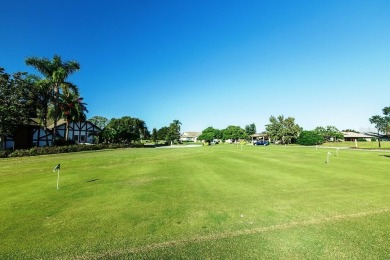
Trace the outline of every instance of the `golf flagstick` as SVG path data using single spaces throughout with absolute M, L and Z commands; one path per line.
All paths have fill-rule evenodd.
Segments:
M 329 163 L 329 159 L 331 155 L 331 152 L 328 152 L 327 155 L 327 159 L 325 163 L 328 164 Z
M 57 189 L 59 189 L 59 183 L 60 169 L 60 164 L 58 164 L 58 166 L 57 164 L 53 170 L 54 173 L 57 169 Z

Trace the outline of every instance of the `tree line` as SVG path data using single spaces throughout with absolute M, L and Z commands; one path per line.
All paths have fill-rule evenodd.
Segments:
M 57 123 L 62 118 L 66 123 L 65 140 L 68 140 L 70 121 L 85 121 L 87 109 L 86 104 L 80 94 L 78 86 L 68 81 L 69 76 L 80 69 L 80 64 L 76 61 L 63 61 L 60 56 L 54 55 L 51 61 L 46 58 L 30 57 L 25 60 L 26 65 L 34 68 L 41 74 L 40 76 L 21 72 L 10 74 L 0 67 L 0 137 L 13 134 L 20 125 L 28 124 L 30 118 L 38 118 L 40 125 L 46 130 L 49 125 L 53 124 L 53 142 L 57 137 Z M 154 128 L 150 134 L 145 122 L 141 119 L 128 116 L 109 119 L 99 116 L 95 116 L 89 120 L 102 129 L 99 138 L 101 142 L 134 142 L 144 139 L 161 140 L 172 143 L 180 140 L 181 121 L 173 120 L 170 124 L 159 129 Z M 296 123 L 294 117 L 270 116 L 265 132 L 274 142 L 284 144 L 297 143 L 306 145 L 320 144 L 326 141 L 342 139 L 343 136 L 335 126 L 318 127 L 310 131 L 305 131 Z M 256 132 L 256 127 L 254 123 L 242 127 L 231 125 L 221 130 L 210 127 L 203 130 L 199 139 L 209 142 L 215 139 L 224 140 L 230 139 L 232 140 L 247 139 Z M 390 107 L 385 107 L 382 111 L 384 116 L 376 115 L 369 118 L 370 123 L 375 125 L 379 138 L 379 133 L 387 133 L 390 129 Z
M 283 115 L 275 116 L 271 115 L 269 119 L 269 123 L 265 125 L 266 131 L 262 132 L 262 134 L 267 135 L 269 139 L 274 143 L 281 144 L 291 144 L 296 143 L 302 145 L 317 145 L 322 144 L 325 142 L 343 140 L 344 136 L 339 129 L 334 126 L 319 126 L 312 130 L 305 130 L 296 123 L 294 117 L 284 117 Z M 198 139 L 210 142 L 215 139 L 222 140 L 232 139 L 233 140 L 249 140 L 250 136 L 256 133 L 256 127 L 254 123 L 246 126 L 244 129 L 238 126 L 229 126 L 225 129 L 220 130 L 212 127 L 211 126 L 204 129 Z M 386 128 L 389 129 L 389 121 L 390 109 L 386 108 L 385 107 L 384 112 L 387 118 L 378 119 L 378 124 L 380 131 L 384 131 Z M 349 129 L 341 131 L 348 132 L 356 132 L 356 131 Z M 375 120 L 380 116 L 375 116 L 374 119 Z M 369 122 L 373 122 L 371 118 Z
M 124 116 L 120 118 L 116 118 L 108 119 L 102 116 L 94 116 L 88 120 L 93 123 L 97 126 L 102 130 L 99 135 L 99 142 L 112 143 L 125 143 L 138 142 L 142 140 L 148 139 L 152 139 L 156 143 L 161 140 L 162 140 L 168 143 L 178 142 L 180 139 L 180 135 L 181 127 L 182 123 L 178 120 L 173 120 L 168 126 L 164 126 L 159 129 L 153 128 L 152 132 L 151 134 L 144 120 L 138 118 L 134 118 L 129 116 Z

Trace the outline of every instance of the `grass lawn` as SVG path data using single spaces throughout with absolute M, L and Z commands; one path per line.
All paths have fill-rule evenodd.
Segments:
M 340 150 L 337 157 L 335 148 L 320 149 L 286 146 L 239 146 L 226 144 L 222 145 L 176 149 L 128 149 L 23 158 L 0 159 L 0 259 L 31 259 L 44 258 L 75 259 L 117 258 L 204 259 L 245 259 L 249 258 L 294 259 L 310 258 L 329 259 L 390 259 L 390 156 L 389 152 Z M 61 163 L 60 189 L 56 190 L 56 174 L 51 171 L 57 163 Z M 329 164 L 324 164 L 328 151 L 332 152 Z
M 390 151 L 390 142 L 388 141 L 381 141 L 381 148 L 379 148 L 379 145 L 377 141 L 369 142 L 365 141 L 359 141 L 361 142 L 357 142 L 358 147 L 357 148 L 365 149 L 389 149 Z M 330 147 L 349 147 L 356 148 L 355 142 L 349 141 L 345 141 L 343 142 L 331 142 L 325 143 L 321 146 Z

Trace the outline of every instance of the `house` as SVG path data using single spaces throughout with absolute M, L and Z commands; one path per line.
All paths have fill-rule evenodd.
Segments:
M 94 143 L 94 137 L 98 135 L 101 130 L 101 129 L 91 122 L 87 121 L 83 121 L 85 122 L 70 122 L 69 128 L 68 139 L 71 140 L 75 141 L 77 143 L 90 143 L 90 144 Z M 60 137 L 65 137 L 66 133 L 66 123 L 64 120 L 60 120 L 57 124 L 57 135 L 62 136 Z M 51 129 L 53 129 L 54 125 L 54 124 L 48 127 Z
M 180 140 L 182 141 L 191 142 L 195 142 L 199 141 L 197 139 L 201 134 L 201 132 L 185 132 L 181 135 Z
M 341 132 L 344 136 L 344 140 L 347 141 L 353 141 L 361 139 L 365 139 L 367 141 L 372 141 L 370 140 L 374 137 L 372 136 L 360 133 L 352 132 Z
M 36 147 L 49 146 L 52 144 L 54 123 L 46 128 L 46 129 L 40 125 L 38 120 L 34 118 L 31 118 L 28 123 L 19 127 L 15 132 L 13 136 L 6 136 L 3 141 L 5 149 L 27 149 L 32 147 Z M 88 121 L 82 122 L 70 122 L 69 129 L 69 134 L 68 139 L 73 140 L 77 143 L 94 143 L 94 137 L 100 133 L 101 129 L 92 123 Z M 66 127 L 66 123 L 63 119 L 57 122 L 57 135 L 65 139 Z

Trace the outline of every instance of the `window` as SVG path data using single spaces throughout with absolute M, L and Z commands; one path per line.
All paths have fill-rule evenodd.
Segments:
M 79 137 L 78 135 L 73 135 L 73 140 L 76 142 L 80 141 L 79 140 L 78 141 Z
M 86 138 L 85 139 L 85 135 L 81 135 L 80 138 L 80 142 L 84 143 Z

